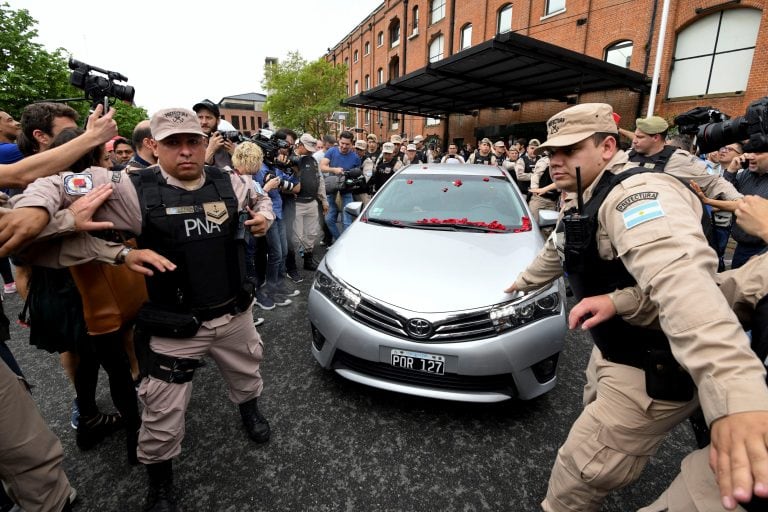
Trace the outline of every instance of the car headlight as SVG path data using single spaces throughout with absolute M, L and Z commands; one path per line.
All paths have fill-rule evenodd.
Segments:
M 550 316 L 559 314 L 560 298 L 559 292 L 555 291 L 545 294 L 540 291 L 539 292 L 529 295 L 515 301 L 497 306 L 490 311 L 490 317 L 498 333 L 509 329 L 514 329 L 537 320 Z
M 360 292 L 342 281 L 317 269 L 313 286 L 313 288 L 350 313 L 354 313 L 361 300 L 361 296 Z

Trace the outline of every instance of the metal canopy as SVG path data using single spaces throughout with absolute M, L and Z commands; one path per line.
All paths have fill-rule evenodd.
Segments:
M 649 92 L 650 79 L 642 74 L 529 37 L 508 32 L 425 67 L 346 99 L 343 103 L 348 106 L 431 117 L 441 117 L 451 113 L 469 113 L 482 107 L 510 108 L 512 104 L 534 100 L 551 99 L 566 101 L 567 96 L 588 92 L 624 88 L 639 92 Z

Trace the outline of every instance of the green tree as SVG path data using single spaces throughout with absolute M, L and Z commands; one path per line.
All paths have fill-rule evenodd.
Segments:
M 84 98 L 83 91 L 70 85 L 70 71 L 68 67 L 68 56 L 65 49 L 59 48 L 52 52 L 47 51 L 41 44 L 32 41 L 39 34 L 35 28 L 37 22 L 26 9 L 12 10 L 8 3 L 1 3 L 0 8 L 0 86 L 0 109 L 6 111 L 18 119 L 24 106 L 36 101 L 48 99 Z M 117 102 L 114 106 L 116 110 L 115 117 L 121 135 L 129 138 L 134 127 L 140 120 L 148 118 L 145 109 Z M 90 105 L 88 101 L 77 101 L 69 103 L 83 118 L 87 116 Z
M 266 108 L 273 126 L 290 128 L 300 132 L 308 132 L 316 136 L 329 131 L 329 126 L 326 122 L 333 112 L 341 109 L 341 102 L 347 95 L 346 81 L 347 69 L 345 65 L 335 66 L 322 58 L 310 63 L 303 59 L 298 52 L 291 52 L 285 61 L 266 66 L 263 84 L 267 91 Z M 355 126 L 354 112 L 350 112 L 351 119 L 347 118 L 346 125 Z

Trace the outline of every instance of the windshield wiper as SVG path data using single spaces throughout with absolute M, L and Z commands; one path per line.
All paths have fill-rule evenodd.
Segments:
M 401 228 L 405 227 L 407 223 L 399 220 L 383 219 L 367 217 L 363 219 L 365 222 L 395 227 Z
M 503 229 L 496 229 L 485 226 L 480 226 L 468 224 L 454 223 L 442 223 L 440 224 L 420 224 L 419 227 L 426 226 L 431 226 L 429 227 L 438 226 L 453 229 L 458 231 L 461 230 L 481 232 L 507 232 Z

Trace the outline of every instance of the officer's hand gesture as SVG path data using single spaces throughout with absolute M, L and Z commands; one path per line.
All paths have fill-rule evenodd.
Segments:
M 748 502 L 752 496 L 768 497 L 768 411 L 754 411 L 733 414 L 719 418 L 712 423 L 711 428 L 710 464 L 719 485 L 723 508 L 734 510 L 738 504 Z
M 35 238 L 45 227 L 48 224 L 50 217 L 46 208 L 28 207 L 12 209 L 0 209 L 0 257 L 7 256 L 22 246 L 27 242 Z
M 570 310 L 568 321 L 569 329 L 574 329 L 580 325 L 583 330 L 589 329 L 613 317 L 616 313 L 616 308 L 614 303 L 609 295 L 601 295 L 584 298 Z
M 249 207 L 246 208 L 249 213 L 252 219 L 246 220 L 244 224 L 250 228 L 251 233 L 255 236 L 264 236 L 269 228 L 269 220 L 260 213 L 255 212 Z
M 132 271 L 148 276 L 153 276 L 155 272 L 149 267 L 153 267 L 160 272 L 172 271 L 176 269 L 176 265 L 166 258 L 152 250 L 148 249 L 134 249 L 126 254 L 124 264 Z

